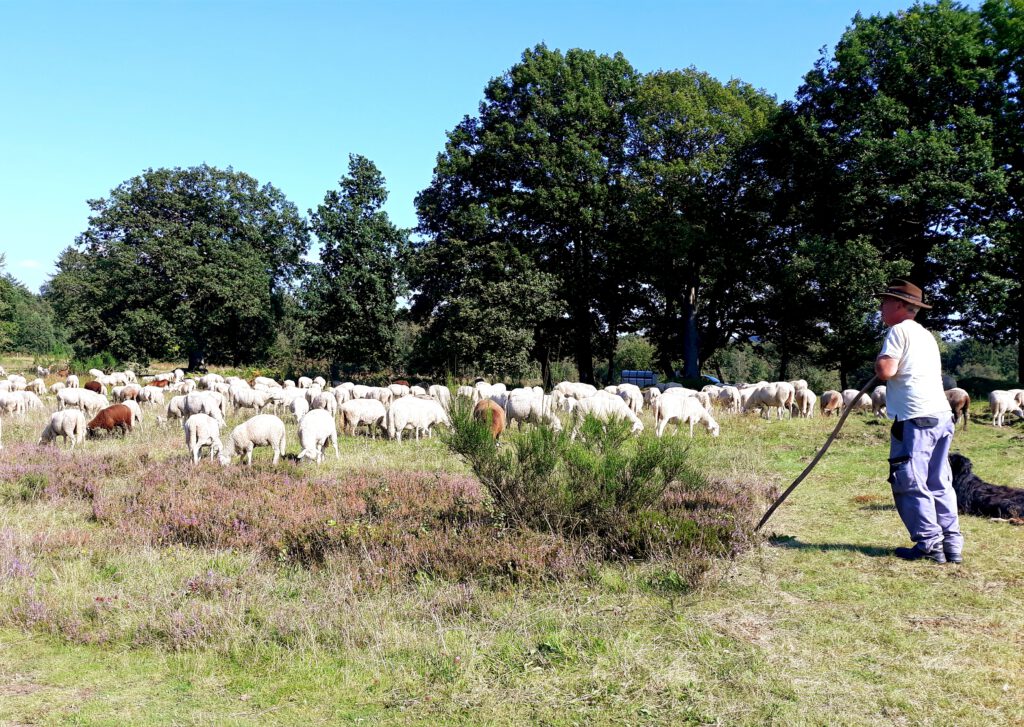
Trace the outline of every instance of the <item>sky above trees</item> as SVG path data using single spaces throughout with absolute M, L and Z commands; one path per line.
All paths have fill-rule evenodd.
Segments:
M 428 185 L 446 134 L 465 115 L 476 115 L 487 82 L 515 65 L 525 49 L 541 42 L 554 49 L 582 48 L 608 54 L 619 51 L 641 72 L 693 66 L 724 81 L 737 77 L 782 99 L 790 99 L 824 46 L 833 47 L 854 14 L 887 13 L 911 4 L 884 0 L 725 1 L 718 3 L 637 2 L 628 6 L 612 1 L 530 2 L 513 3 L 189 2 L 18 3 L 6 6 L 0 36 L 0 90 L 6 108 L 0 119 L 0 248 L 7 258 L 7 271 L 35 291 L 53 272 L 57 257 L 88 225 L 88 200 L 108 196 L 113 188 L 149 168 L 212 165 L 244 172 L 278 189 L 306 215 L 345 174 L 350 153 L 369 157 L 385 177 L 390 197 L 384 209 L 398 226 L 415 225 L 413 198 Z

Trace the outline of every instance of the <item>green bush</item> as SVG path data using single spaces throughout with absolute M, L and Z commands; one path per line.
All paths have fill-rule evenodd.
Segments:
M 452 429 L 443 437 L 451 450 L 465 459 L 487 491 L 499 515 L 512 525 L 575 538 L 596 538 L 608 554 L 646 555 L 666 545 L 683 544 L 693 539 L 692 526 L 669 519 L 657 513 L 666 490 L 673 481 L 687 491 L 698 491 L 706 485 L 705 477 L 691 465 L 686 446 L 678 437 L 659 439 L 651 435 L 631 436 L 629 421 L 613 421 L 606 424 L 588 416 L 582 423 L 574 441 L 567 430 L 557 433 L 546 427 L 535 427 L 518 434 L 507 434 L 501 446 L 496 446 L 486 426 L 473 420 L 468 405 L 456 403 L 451 411 Z
M 118 367 L 118 361 L 111 353 L 104 351 L 100 353 L 84 359 L 75 358 L 70 363 L 70 368 L 73 373 L 78 374 L 85 374 L 91 369 L 97 369 L 107 372 L 112 371 Z

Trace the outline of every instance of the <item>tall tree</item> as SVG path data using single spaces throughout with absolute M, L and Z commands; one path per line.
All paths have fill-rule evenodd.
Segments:
M 383 208 L 388 196 L 384 178 L 374 163 L 365 157 L 353 154 L 349 158 L 348 174 L 339 181 L 339 189 L 327 191 L 323 202 L 311 216 L 311 226 L 320 243 L 320 263 L 312 269 L 302 295 L 307 321 L 305 346 L 310 355 L 330 359 L 334 377 L 344 365 L 378 369 L 394 365 L 397 353 L 397 299 L 403 292 L 402 260 L 407 256 L 408 234 L 393 224 Z
M 88 201 L 92 212 L 88 228 L 60 256 L 56 270 L 44 293 L 68 328 L 75 350 L 89 354 L 107 350 L 119 359 L 145 363 L 153 357 L 174 358 L 187 355 L 192 367 L 206 358 L 217 363 L 237 363 L 260 360 L 274 339 L 274 325 L 280 311 L 280 299 L 301 267 L 300 258 L 309 245 L 305 222 L 281 192 L 243 173 L 204 166 L 150 170 L 119 185 L 107 198 Z
M 839 42 L 831 59 L 821 58 L 798 91 L 796 111 L 809 124 L 823 153 L 804 174 L 808 197 L 818 209 L 806 217 L 810 234 L 839 242 L 865 237 L 887 258 L 909 262 L 909 276 L 930 289 L 932 300 L 938 302 L 933 321 L 951 314 L 956 304 L 943 284 L 957 273 L 943 265 L 945 249 L 970 238 L 988 219 L 1005 187 L 1005 176 L 994 158 L 992 112 L 999 95 L 992 51 L 978 13 L 947 0 L 932 5 L 918 4 L 905 11 L 866 18 L 858 14 Z
M 620 53 L 612 57 L 576 49 L 563 54 L 540 45 L 523 53 L 521 62 L 487 85 L 478 117 L 466 117 L 449 135 L 444 151 L 439 157 L 431 185 L 416 198 L 421 232 L 427 238 L 417 246 L 419 254 L 431 254 L 430 248 L 453 244 L 481 247 L 495 244 L 522 252 L 539 273 L 550 274 L 557 283 L 557 299 L 564 301 L 573 352 L 581 381 L 594 381 L 595 340 L 614 339 L 617 329 L 628 327 L 631 310 L 628 286 L 605 286 L 619 260 L 622 247 L 615 244 L 624 226 L 621 216 L 626 206 L 623 183 L 627 129 L 626 107 L 635 94 L 637 74 Z M 420 266 L 421 274 L 412 288 L 437 291 L 454 287 L 428 278 L 461 274 L 457 271 Z M 543 354 L 556 334 L 549 329 L 536 332 L 534 351 Z M 413 308 L 427 313 L 449 302 L 435 297 Z M 545 317 L 551 327 L 561 326 L 558 317 Z
M 674 358 L 685 361 L 684 375 L 693 379 L 700 375 L 700 363 L 745 326 L 749 302 L 764 284 L 757 265 L 738 263 L 749 259 L 762 225 L 755 219 L 756 209 L 748 203 L 749 189 L 742 166 L 755 161 L 743 152 L 762 132 L 776 108 L 774 99 L 737 80 L 723 84 L 707 74 L 691 69 L 656 73 L 643 77 L 631 110 L 634 118 L 629 160 L 631 204 L 637 223 L 631 226 L 639 238 L 631 256 L 640 266 L 651 293 L 645 297 L 643 322 L 659 348 L 661 367 L 670 376 Z

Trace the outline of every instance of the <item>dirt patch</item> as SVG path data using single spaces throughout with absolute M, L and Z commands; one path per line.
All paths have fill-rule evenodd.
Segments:
M 0 685 L 0 697 L 27 696 L 38 692 L 47 688 L 45 685 L 29 682 L 19 682 L 21 683 L 5 684 Z

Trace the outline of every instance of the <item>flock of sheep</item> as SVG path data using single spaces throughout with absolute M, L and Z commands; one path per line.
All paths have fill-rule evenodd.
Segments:
M 73 374 L 47 387 L 42 376 L 49 373 L 39 368 L 35 380 L 13 374 L 0 381 L 0 415 L 24 415 L 29 409 L 47 410 L 43 397 L 54 397 L 57 405 L 40 437 L 40 445 L 62 438 L 72 449 L 90 434 L 142 427 L 144 407 L 155 412 L 158 425 L 181 419 L 185 442 L 193 462 L 198 462 L 207 448 L 210 458 L 228 466 L 236 456 L 251 464 L 255 447 L 270 447 L 275 465 L 286 450 L 285 423 L 278 415 L 287 412 L 298 422 L 299 458 L 321 463 L 330 446 L 338 459 L 338 422 L 346 434 L 354 436 L 364 426 L 374 438 L 380 432 L 399 442 L 408 429 L 417 439 L 439 425 L 448 426 L 453 393 L 444 385 L 412 386 L 402 381 L 382 388 L 345 382 L 329 387 L 322 377 L 279 382 L 264 376 L 249 380 L 212 374 L 187 379 L 181 369 L 150 377 L 141 384 L 131 370 L 108 374 L 94 369 L 84 384 Z M 479 380 L 472 386 L 460 386 L 455 395 L 472 403 L 475 417 L 487 423 L 496 441 L 507 426 L 529 424 L 562 430 L 562 417 L 572 421 L 574 438 L 586 415 L 605 421 L 616 417 L 630 422 L 634 433 L 645 429 L 639 415 L 646 409 L 652 413 L 657 437 L 663 436 L 669 424 L 689 428 L 691 438 L 697 425 L 717 437 L 721 427 L 712 412 L 743 413 L 758 410 L 764 418 L 791 416 L 812 417 L 820 400 L 803 380 L 704 387 L 700 392 L 671 383 L 642 390 L 632 383 L 598 389 L 590 384 L 562 381 L 549 394 L 540 387 L 511 389 Z M 851 408 L 885 416 L 885 386 L 878 386 L 869 397 L 854 390 L 823 392 L 819 410 L 826 416 Z M 989 402 L 994 426 L 1003 426 L 1006 413 L 1024 418 L 1024 389 L 991 392 Z M 970 399 L 965 390 L 954 388 L 945 392 L 955 416 L 966 423 Z M 256 413 L 230 431 L 225 444 L 220 437 L 229 413 L 248 409 Z

